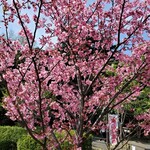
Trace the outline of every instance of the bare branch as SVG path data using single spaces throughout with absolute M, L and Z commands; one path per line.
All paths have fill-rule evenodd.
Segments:
M 33 37 L 31 44 L 31 48 L 33 48 L 33 45 L 36 37 L 36 33 L 38 28 L 39 18 L 40 20 L 41 11 L 43 3 L 43 0 L 40 0 L 41 3 L 40 4 L 37 18 L 35 25 L 35 27 Z
M 125 6 L 126 0 L 124 0 L 122 6 L 120 17 L 119 23 L 118 34 L 118 46 L 120 43 L 120 37 L 121 31 L 122 21 L 123 17 L 122 19 L 123 15 Z
M 16 9 L 19 20 L 22 27 L 25 35 L 26 37 L 26 39 L 30 49 L 31 51 L 32 48 L 29 38 L 27 34 L 27 32 L 25 28 L 24 23 L 21 18 L 19 10 L 19 8 L 18 8 L 16 3 L 15 0 L 13 0 L 13 2 L 15 9 Z

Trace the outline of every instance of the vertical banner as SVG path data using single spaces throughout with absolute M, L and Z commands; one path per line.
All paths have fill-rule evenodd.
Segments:
M 110 114 L 108 116 L 108 120 L 109 134 L 109 138 L 110 144 L 115 145 L 117 144 L 118 132 L 118 123 L 119 119 L 118 121 L 118 115 Z

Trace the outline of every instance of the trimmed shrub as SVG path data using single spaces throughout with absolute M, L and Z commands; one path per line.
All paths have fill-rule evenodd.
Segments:
M 8 126 L 0 126 L 0 146 L 1 150 L 9 150 L 7 149 L 12 150 L 16 150 L 17 148 L 17 143 L 18 139 L 22 137 L 23 135 L 27 134 L 25 130 L 26 129 L 24 129 L 20 127 L 12 126 L 14 127 Z
M 40 150 L 42 149 L 41 145 L 36 142 L 30 135 L 27 135 L 27 133 L 24 128 L 13 126 L 14 127 L 6 126 L 0 126 L 0 150 Z M 83 144 L 83 149 L 86 150 L 91 150 L 92 137 L 91 134 Z M 73 147 L 72 143 L 70 143 L 67 139 L 62 143 L 61 144 L 61 148 L 64 150 L 71 150 Z M 57 131 L 56 136 L 59 140 L 64 138 L 66 134 L 64 130 L 63 132 L 59 133 Z M 73 135 L 74 133 L 74 131 L 70 131 L 71 133 L 69 134 Z
M 24 136 L 18 140 L 17 145 L 17 150 L 42 150 L 42 148 L 40 144 L 38 144 L 34 139 L 33 140 L 31 136 L 27 135 L 28 136 Z M 66 139 L 61 145 L 62 150 L 72 150 L 73 145 L 68 141 Z M 57 134 L 59 133 L 56 134 L 57 138 L 59 138 L 57 137 L 61 138 L 65 135 L 63 134 L 59 134 L 61 133 Z
M 0 150 L 17 150 L 17 147 L 15 142 L 9 141 L 1 141 L 0 144 Z
M 33 140 L 31 136 L 27 135 L 25 136 L 24 136 L 18 140 L 17 145 L 17 150 L 40 150 L 43 148 L 39 145 L 41 144 L 38 144 L 34 139 Z

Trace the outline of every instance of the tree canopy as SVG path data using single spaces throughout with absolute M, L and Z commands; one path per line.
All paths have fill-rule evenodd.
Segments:
M 136 100 L 142 90 L 146 87 L 150 85 L 149 79 L 150 75 L 150 42 L 145 39 L 144 35 L 149 36 L 150 0 L 97 0 L 88 6 L 85 0 L 36 0 L 26 0 L 22 1 L 18 0 L 6 1 L 1 0 L 0 2 L 3 9 L 3 22 L 5 29 L 5 35 L 0 36 L 0 69 L 1 79 L 6 80 L 6 87 L 8 95 L 4 100 L 3 105 L 7 110 L 7 115 L 13 120 L 20 120 L 24 126 L 32 137 L 34 139 L 46 149 L 56 148 L 61 150 L 61 142 L 56 137 L 55 132 L 67 131 L 66 138 L 74 145 L 74 149 L 81 149 L 86 137 L 93 131 L 100 129 L 102 125 L 103 118 L 114 109 L 120 110 L 123 104 Z M 17 23 L 21 29 L 18 34 L 26 39 L 23 44 L 18 40 L 10 40 L 8 33 L 11 24 Z M 150 125 L 146 130 L 147 135 L 150 131 Z M 71 135 L 69 130 L 74 130 L 75 134 Z M 33 47 L 36 41 L 38 48 Z M 38 32 L 42 33 L 40 37 Z

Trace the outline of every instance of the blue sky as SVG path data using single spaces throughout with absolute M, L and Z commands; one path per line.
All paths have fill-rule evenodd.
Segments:
M 16 33 L 17 35 L 17 33 L 21 28 L 20 24 L 19 26 L 17 22 L 13 23 L 10 23 L 9 25 L 9 29 L 8 27 L 9 32 L 13 33 L 11 32 L 13 32 L 15 36 Z M 5 29 L 3 23 L 2 25 L 1 21 L 3 18 L 3 10 L 1 5 L 0 8 L 0 34 L 4 34 L 5 33 Z M 38 38 L 41 34 L 42 36 L 43 31 L 41 29 L 40 31 L 38 31 L 37 36 Z M 95 1 L 93 0 L 88 0 L 87 5 L 89 5 L 93 3 Z M 29 26 L 29 27 L 32 31 L 34 27 L 34 25 L 32 22 Z M 32 10 L 29 11 L 25 13 L 29 14 L 31 16 L 30 14 L 33 14 Z M 7 0 L 10 1 L 12 0 Z
M 12 34 L 13 32 L 13 36 L 14 36 L 18 37 L 17 36 L 18 31 L 20 31 L 21 27 L 17 22 L 13 22 L 15 23 L 10 23 L 9 26 L 8 31 L 9 29 L 9 34 L 10 32 L 12 37 Z M 0 34 L 5 34 L 5 29 L 2 23 L 0 21 Z M 44 32 L 45 31 L 41 29 L 37 31 L 37 33 L 36 37 L 39 38 Z M 3 18 L 3 13 L 2 6 L 0 6 L 0 20 L 4 19 Z M 29 26 L 29 28 L 32 30 L 30 31 L 34 31 L 34 23 L 30 23 Z M 88 0 L 87 5 L 88 5 L 92 4 L 95 0 Z M 30 17 L 32 13 L 33 15 L 33 11 L 31 10 L 25 13 L 29 14 Z M 148 39 L 147 35 L 148 34 L 144 33 L 144 38 L 147 39 Z M 110 7 L 110 5 L 106 5 L 106 9 L 109 9 Z M 10 1 L 12 0 L 7 0 Z M 55 38 L 54 41 L 56 40 Z
M 18 38 L 18 33 L 21 29 L 21 27 L 16 20 L 15 22 L 11 23 L 9 23 L 8 29 L 8 33 L 10 38 Z M 5 34 L 6 30 L 5 32 L 5 28 L 2 22 L 1 21 L 3 18 L 3 9 L 1 5 L 0 8 L 0 35 Z M 44 32 L 45 34 L 45 30 L 43 29 L 38 29 L 36 35 L 36 39 L 37 41 L 43 34 Z M 31 21 L 31 22 L 28 26 L 31 31 L 34 31 L 35 24 Z M 24 12 L 22 13 L 27 13 L 28 15 L 32 17 L 33 11 L 34 10 L 29 9 L 31 10 L 26 11 L 28 12 Z M 95 0 L 88 0 L 87 2 L 87 6 L 93 3 Z M 52 40 L 54 43 L 58 40 L 57 39 L 55 36 L 53 39 L 52 37 Z M 36 45 L 40 45 L 38 44 L 39 42 L 38 40 L 36 43 Z M 11 0 L 6 0 L 9 2 L 11 2 Z M 31 18 L 30 18 L 31 20 L 33 19 Z M 23 0 L 18 0 L 21 1 Z

